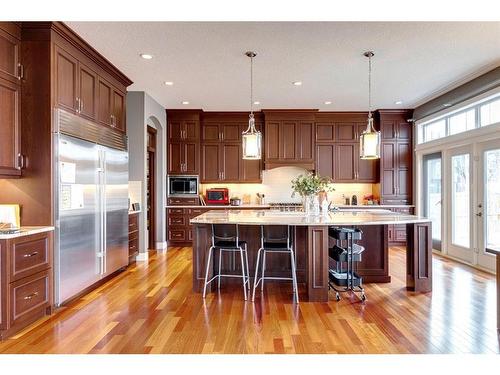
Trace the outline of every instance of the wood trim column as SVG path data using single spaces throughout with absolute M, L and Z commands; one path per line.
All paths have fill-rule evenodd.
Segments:
M 193 226 L 192 262 L 193 264 L 193 292 L 198 293 L 203 291 L 203 285 L 205 276 L 206 264 L 209 249 L 211 242 L 210 238 L 211 232 L 211 228 L 210 224 L 197 224 Z M 209 274 L 209 278 L 212 277 L 213 269 L 213 257 L 212 257 L 210 270 Z
M 308 300 L 312 302 L 328 302 L 328 226 L 308 226 L 307 247 L 307 274 L 306 279 L 308 295 Z
M 417 292 L 432 292 L 432 235 L 431 222 L 423 223 L 407 224 L 407 289 Z
M 496 253 L 496 277 L 497 297 L 497 329 L 500 330 L 500 253 Z

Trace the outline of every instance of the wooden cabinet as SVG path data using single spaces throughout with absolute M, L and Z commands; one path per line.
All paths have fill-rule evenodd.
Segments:
M 103 77 L 99 76 L 97 67 L 91 67 L 84 62 L 80 52 L 68 46 L 62 47 L 56 44 L 55 49 L 55 90 L 56 92 L 55 97 L 57 106 L 93 121 L 98 121 L 100 124 L 111 127 L 123 132 L 125 131 L 125 92 L 113 84 Z
M 413 160 L 412 125 L 406 121 L 411 115 L 407 110 L 395 111 L 386 110 L 384 111 L 377 111 L 377 121 L 380 127 L 382 140 L 381 149 L 380 176 L 380 192 L 382 204 L 410 204 L 412 201 L 412 186 L 413 182 L 412 178 Z
M 266 169 L 282 166 L 294 165 L 302 167 L 310 170 L 314 169 L 315 138 L 314 111 L 265 111 L 265 132 L 264 143 L 265 165 Z
M 52 236 L 51 231 L 37 234 L 28 235 L 0 241 L 0 339 L 4 339 L 19 331 L 43 316 L 51 313 L 53 302 L 53 272 L 52 267 L 53 259 Z
M 242 140 L 241 135 L 248 127 L 248 113 L 230 113 L 221 112 L 219 113 L 211 113 L 206 115 L 201 126 L 201 174 L 200 178 L 202 183 L 230 182 L 234 183 L 261 182 L 262 160 L 242 160 Z M 256 128 L 262 132 L 261 120 L 256 117 Z
M 128 245 L 129 253 L 129 264 L 135 261 L 135 259 L 139 252 L 139 226 L 138 228 L 139 213 L 130 213 L 129 216 L 128 238 L 129 242 L 129 247 Z
M 20 28 L 13 23 L 5 22 L 0 22 L 0 177 L 20 177 L 22 165 L 21 146 L 21 80 L 20 39 Z
M 195 175 L 200 173 L 200 120 L 199 111 L 191 111 L 187 110 L 171 111 L 167 110 L 168 132 L 168 141 L 167 145 L 168 151 L 168 164 L 167 173 L 181 175 Z

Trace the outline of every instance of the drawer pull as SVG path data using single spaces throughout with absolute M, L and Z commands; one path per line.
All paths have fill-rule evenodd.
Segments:
M 129 227 L 133 227 L 135 225 L 133 224 L 129 224 Z
M 34 297 L 38 295 L 38 292 L 33 292 L 35 293 L 32 293 L 24 297 L 24 300 L 30 300 Z
M 38 253 L 39 252 L 35 251 L 32 253 L 23 255 L 24 258 L 29 258 L 37 255 Z
M 131 246 L 130 248 L 131 250 L 135 249 L 135 246 Z

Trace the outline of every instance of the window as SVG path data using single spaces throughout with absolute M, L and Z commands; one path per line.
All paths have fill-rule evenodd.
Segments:
M 449 118 L 449 135 L 460 133 L 465 131 L 470 130 L 475 128 L 475 108 L 470 110 L 454 115 Z
M 481 126 L 485 126 L 500 122 L 500 99 L 496 100 L 488 103 L 481 106 L 480 109 Z
M 482 127 L 494 124 L 500 123 L 500 92 L 492 96 L 477 101 L 451 113 L 431 120 L 427 122 L 418 124 L 417 128 L 418 132 L 418 142 L 419 144 L 472 130 L 476 128 Z

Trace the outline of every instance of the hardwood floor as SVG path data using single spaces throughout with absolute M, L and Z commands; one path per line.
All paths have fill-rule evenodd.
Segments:
M 391 248 L 390 255 L 391 284 L 366 284 L 367 301 L 364 305 L 356 298 L 345 298 L 336 303 L 332 293 L 330 303 L 312 303 L 302 302 L 297 307 L 291 303 L 291 283 L 266 282 L 264 297 L 253 303 L 244 301 L 240 284 L 223 283 L 220 294 L 210 293 L 204 302 L 200 294 L 191 293 L 191 248 L 173 248 L 166 253 L 152 253 L 148 263 L 137 263 L 107 283 L 12 338 L 0 343 L 0 353 L 499 353 L 499 338 L 496 328 L 496 293 L 494 276 L 470 268 L 438 256 L 434 256 L 434 292 L 426 294 L 415 294 L 405 290 L 405 250 L 400 248 Z

